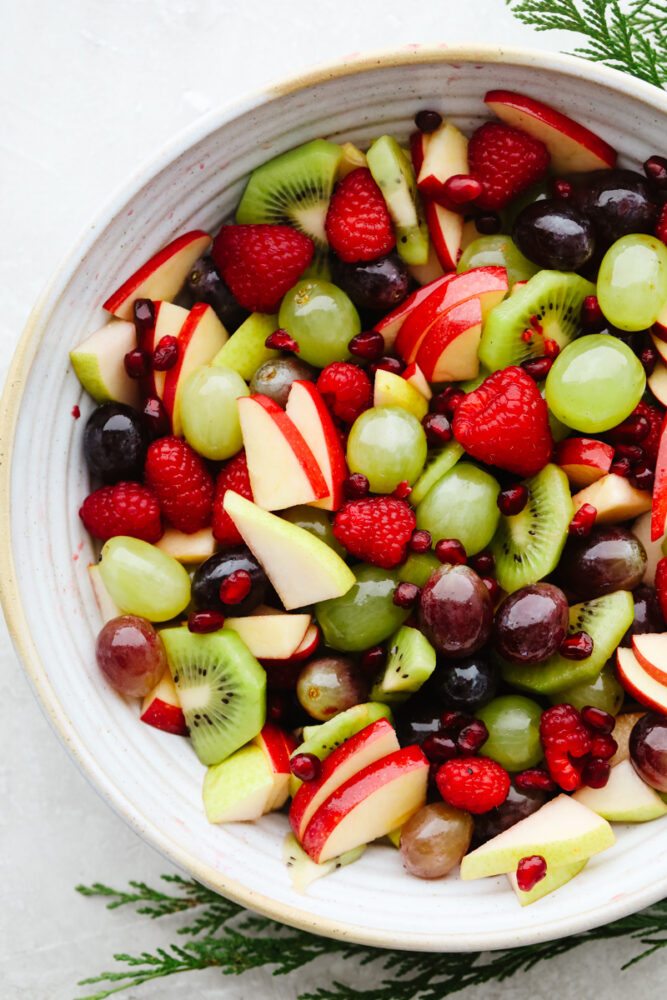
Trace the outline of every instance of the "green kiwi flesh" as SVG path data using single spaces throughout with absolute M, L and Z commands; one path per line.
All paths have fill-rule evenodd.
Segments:
M 351 849 L 339 856 L 319 864 L 313 861 L 306 853 L 300 845 L 294 834 L 290 833 L 285 838 L 283 845 L 282 858 L 289 872 L 293 889 L 297 892 L 304 893 L 307 887 L 314 881 L 360 859 L 366 849 L 366 845 Z
M 401 702 L 405 700 L 413 693 L 419 690 L 436 668 L 436 654 L 433 647 L 419 630 L 403 625 L 392 638 L 389 645 L 388 657 L 382 674 L 373 686 L 370 696 L 374 701 Z
M 435 483 L 456 464 L 463 454 L 465 449 L 456 441 L 451 440 L 438 450 L 431 453 L 421 474 L 413 486 L 409 498 L 411 504 L 416 507 L 425 497 Z
M 417 187 L 415 175 L 409 158 L 394 138 L 384 134 L 372 144 L 366 155 L 369 169 L 384 198 L 394 226 L 397 252 L 407 264 L 417 265 L 426 263 L 429 249 L 429 235 Z

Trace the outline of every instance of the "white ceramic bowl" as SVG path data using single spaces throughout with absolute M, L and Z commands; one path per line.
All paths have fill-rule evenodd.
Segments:
M 385 131 L 406 138 L 416 109 L 437 108 L 467 133 L 486 117 L 483 95 L 492 86 L 521 91 L 555 104 L 596 131 L 620 150 L 623 163 L 634 166 L 662 147 L 667 130 L 667 94 L 599 66 L 541 52 L 456 49 L 441 45 L 381 53 L 326 67 L 239 102 L 199 122 L 155 159 L 89 228 L 57 274 L 31 316 L 9 374 L 0 412 L 1 590 L 8 625 L 43 708 L 84 773 L 120 815 L 173 862 L 223 894 L 279 920 L 324 934 L 380 946 L 430 950 L 471 950 L 518 945 L 580 931 L 635 910 L 667 894 L 667 820 L 618 829 L 618 844 L 591 863 L 580 877 L 541 902 L 522 911 L 503 877 L 464 884 L 453 878 L 431 884 L 404 875 L 394 849 L 373 845 L 358 863 L 314 884 L 306 896 L 295 894 L 279 855 L 288 824 L 282 815 L 267 816 L 260 823 L 213 827 L 206 822 L 201 805 L 202 769 L 187 742 L 139 724 L 137 707 L 126 703 L 102 683 L 94 659 L 94 639 L 100 623 L 85 567 L 94 554 L 77 512 L 89 486 L 81 452 L 82 429 L 91 407 L 68 363 L 67 352 L 102 321 L 101 301 L 138 265 L 177 234 L 198 226 L 211 230 L 234 210 L 249 171 L 269 158 L 320 135 L 364 144 Z M 72 405 L 79 403 L 84 420 L 72 420 Z

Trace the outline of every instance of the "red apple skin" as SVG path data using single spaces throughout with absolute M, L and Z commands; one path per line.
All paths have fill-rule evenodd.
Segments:
M 329 467 L 331 482 L 330 503 L 327 503 L 327 508 L 337 512 L 344 502 L 343 483 L 348 474 L 345 453 L 339 436 L 330 413 L 320 393 L 312 382 L 301 380 L 296 380 L 292 387 L 299 386 L 300 390 L 307 393 L 321 428 L 329 461 Z M 289 399 L 286 409 L 289 415 Z
M 665 520 L 667 516 L 667 417 L 662 427 L 656 464 L 655 477 L 652 496 L 651 541 L 658 541 L 664 533 Z
M 274 723 L 267 722 L 254 741 L 266 754 L 276 774 L 290 774 L 290 755 L 297 747 L 296 741 L 291 734 L 282 729 Z
M 463 231 L 463 216 L 443 206 L 431 198 L 422 197 L 423 206 L 428 229 L 438 259 L 444 271 L 455 271 L 460 256 Z M 453 230 L 448 240 L 448 225 Z
M 647 673 L 661 684 L 667 685 L 667 670 L 660 666 L 661 661 L 667 668 L 667 634 L 661 635 L 651 635 L 641 634 L 632 636 L 632 650 L 637 660 Z M 648 639 L 651 643 L 651 654 L 653 658 L 649 659 L 644 645 Z M 657 652 L 655 646 L 659 641 L 663 648 Z
M 410 139 L 410 150 L 413 167 L 416 177 L 421 170 L 428 146 L 430 138 L 429 134 L 416 131 L 411 134 Z
M 664 696 L 658 702 L 642 688 L 641 683 L 642 676 L 646 676 L 654 684 L 660 684 L 655 678 L 651 678 L 636 658 L 632 650 L 625 647 L 618 647 L 617 652 L 617 671 L 619 679 L 624 689 L 639 703 L 664 715 L 667 714 L 667 686 L 664 686 Z
M 419 288 L 404 300 L 398 307 L 388 314 L 372 328 L 382 334 L 385 342 L 385 350 L 391 349 L 394 345 L 404 322 L 417 308 L 427 298 L 440 287 L 453 279 L 454 275 L 449 273 Z
M 178 702 L 173 682 L 166 685 L 162 679 L 143 701 L 140 719 L 147 724 L 166 732 L 176 735 L 187 736 L 189 732 L 185 720 L 184 714 Z M 172 700 L 166 700 L 173 688 Z
M 165 379 L 162 397 L 163 404 L 172 421 L 177 389 L 188 346 L 197 329 L 199 323 L 210 307 L 206 303 L 200 302 L 193 306 L 178 335 L 179 354 L 176 364 L 165 373 Z
M 266 671 L 267 677 L 267 686 L 269 690 L 276 691 L 294 690 L 299 675 L 303 667 L 303 661 L 313 655 L 320 643 L 320 630 L 316 625 L 310 624 L 303 641 L 292 656 L 286 659 L 263 659 L 259 661 Z
M 429 382 L 439 382 L 447 380 L 445 375 L 438 368 L 445 352 L 453 349 L 454 342 L 467 332 L 477 328 L 479 336 L 476 342 L 469 346 L 473 364 L 477 359 L 479 340 L 481 336 L 482 314 L 481 304 L 478 298 L 471 298 L 458 304 L 439 316 L 430 327 L 420 346 L 417 357 L 417 364 Z M 467 377 L 476 377 L 474 372 Z
M 572 485 L 579 488 L 587 486 L 608 473 L 613 461 L 614 451 L 613 447 L 605 443 L 594 439 L 579 437 L 565 439 L 557 444 L 555 454 L 555 462 L 563 469 Z

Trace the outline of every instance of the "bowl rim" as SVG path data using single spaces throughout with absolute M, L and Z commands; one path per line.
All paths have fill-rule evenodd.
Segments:
M 155 824 L 144 817 L 100 767 L 92 751 L 81 740 L 74 725 L 58 701 L 32 640 L 16 579 L 11 534 L 11 481 L 15 429 L 33 359 L 43 338 L 55 303 L 98 235 L 126 202 L 136 195 L 148 180 L 189 148 L 216 129 L 259 106 L 313 85 L 382 68 L 428 63 L 510 63 L 529 68 L 534 66 L 596 83 L 667 112 L 667 94 L 652 85 L 605 66 L 544 49 L 482 45 L 415 44 L 371 50 L 317 64 L 222 105 L 201 116 L 167 142 L 124 182 L 84 229 L 59 264 L 32 309 L 15 350 L 0 399 L 0 566 L 0 601 L 11 639 L 44 714 L 91 785 L 129 826 L 170 861 L 202 883 L 243 906 L 279 922 L 328 937 L 375 947 L 438 952 L 510 948 L 577 933 L 622 917 L 667 895 L 667 876 L 605 904 L 526 929 L 467 934 L 445 939 L 444 933 L 420 934 L 380 930 L 313 914 L 305 907 L 282 904 L 223 875 L 171 840 Z

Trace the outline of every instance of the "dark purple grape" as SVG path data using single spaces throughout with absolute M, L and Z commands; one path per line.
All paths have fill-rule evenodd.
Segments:
M 642 779 L 654 788 L 661 792 L 667 792 L 667 717 L 651 712 L 640 718 L 632 728 L 629 741 L 630 759 L 635 769 Z
M 410 283 L 409 273 L 405 264 L 395 253 L 370 262 L 348 263 L 335 258 L 332 262 L 332 281 L 345 292 L 356 306 L 366 309 L 388 311 L 398 305 L 408 294 Z
M 336 654 L 317 657 L 304 666 L 298 678 L 296 688 L 297 696 L 304 709 L 314 718 L 321 721 L 326 721 L 339 713 L 365 701 L 368 695 L 368 683 L 359 668 L 351 658 Z
M 139 413 L 129 406 L 119 403 L 106 403 L 94 410 L 87 422 L 84 432 L 83 444 L 85 460 L 92 475 L 109 484 L 127 480 L 138 480 L 142 477 L 148 443 L 147 433 Z
M 450 663 L 444 662 L 438 666 L 430 685 L 436 691 L 439 698 L 446 706 L 472 714 L 494 698 L 499 685 L 500 673 L 497 664 L 482 652 Z
M 565 271 L 575 271 L 582 267 L 593 255 L 595 247 L 593 225 L 587 217 L 568 203 L 555 199 L 545 199 L 526 206 L 516 218 L 512 231 L 514 242 L 526 257 L 543 268 Z
M 401 746 L 414 745 L 421 745 L 427 737 L 439 732 L 442 728 L 441 719 L 442 708 L 437 702 L 437 698 L 417 696 L 419 697 L 410 699 L 404 704 L 395 707 L 397 737 Z
M 192 581 L 192 600 L 197 610 L 214 610 L 221 611 L 226 615 L 237 617 L 249 615 L 254 609 L 265 601 L 269 588 L 269 582 L 262 568 L 249 550 L 245 546 L 214 554 L 197 568 Z M 224 604 L 220 596 L 220 587 L 230 574 L 244 569 L 251 577 L 251 587 L 247 596 L 238 603 L 231 605 Z
M 493 629 L 493 642 L 499 653 L 510 662 L 532 664 L 545 660 L 559 648 L 567 633 L 569 618 L 568 602 L 564 594 L 559 588 L 547 583 L 536 583 L 521 588 L 505 598 L 496 612 Z
M 489 639 L 493 618 L 493 605 L 487 587 L 477 574 L 466 565 L 445 564 L 433 572 L 422 589 L 419 610 L 419 620 L 422 630 L 438 652 L 453 658 L 468 656 L 481 648 Z
M 653 233 L 658 215 L 658 210 L 650 187 L 645 177 L 634 171 L 623 169 L 595 171 L 570 178 L 573 188 L 570 202 L 592 221 L 600 249 L 605 249 L 622 236 L 637 233 Z
M 186 287 L 195 302 L 203 302 L 210 305 L 229 332 L 233 332 L 249 314 L 235 299 L 210 257 L 202 257 L 196 262 L 187 279 Z
M 629 647 L 632 643 L 632 636 L 645 633 L 661 633 L 667 631 L 667 625 L 661 610 L 655 589 L 648 584 L 642 584 L 633 591 L 634 607 L 634 620 L 620 644 Z
M 268 396 L 284 409 L 293 381 L 298 380 L 315 381 L 318 372 L 305 362 L 295 357 L 290 358 L 278 358 L 264 362 L 255 372 L 250 383 L 250 389 L 252 393 L 259 393 Z
M 537 789 L 520 790 L 512 779 L 507 797 L 502 804 L 482 814 L 475 816 L 474 842 L 475 846 L 484 843 L 538 810 L 546 802 L 548 795 L 544 792 Z
M 573 537 L 568 538 L 559 566 L 559 578 L 565 588 L 585 600 L 598 597 L 621 589 L 634 590 L 642 580 L 647 560 L 643 545 L 629 530 L 616 525 L 595 527 L 588 536 L 580 539 Z

